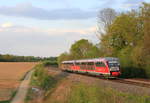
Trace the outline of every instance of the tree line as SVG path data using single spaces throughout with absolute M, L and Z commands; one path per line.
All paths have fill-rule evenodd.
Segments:
M 3 55 L 5 54 L 0 54 L 0 62 L 32 62 L 45 61 L 57 62 L 57 57 L 41 57 L 27 56 L 19 56 L 7 54 Z
M 82 40 L 77 41 L 73 44 L 72 45 L 69 52 L 62 53 L 58 58 L 59 63 L 64 60 L 80 59 L 85 58 L 106 57 L 117 57 L 120 59 L 122 72 L 122 77 L 139 77 L 150 78 L 150 4 L 148 3 L 144 3 L 137 9 L 136 9 L 126 12 L 118 13 L 114 10 L 110 8 L 107 8 L 100 11 L 98 15 L 98 29 L 99 27 L 98 33 L 99 43 L 95 45 L 85 39 L 80 39 Z

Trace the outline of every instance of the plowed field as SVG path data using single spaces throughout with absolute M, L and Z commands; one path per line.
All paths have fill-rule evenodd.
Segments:
M 19 85 L 21 81 L 20 81 L 23 76 L 24 76 L 26 72 L 33 68 L 37 63 L 21 62 L 0 62 L 0 101 L 7 100 L 9 99 L 12 93 Z

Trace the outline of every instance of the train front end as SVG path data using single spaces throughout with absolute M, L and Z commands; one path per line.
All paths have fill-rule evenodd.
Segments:
M 119 58 L 112 58 L 107 61 L 110 73 L 111 77 L 117 77 L 121 75 L 120 67 L 120 63 L 118 59 Z

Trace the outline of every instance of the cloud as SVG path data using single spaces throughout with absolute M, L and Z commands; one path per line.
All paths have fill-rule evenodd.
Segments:
M 15 25 L 9 28 L 2 28 L 1 26 L 2 31 L 0 31 L 0 44 L 1 52 L 4 53 L 9 53 L 22 55 L 26 55 L 43 56 L 54 56 L 58 55 L 64 51 L 69 50 L 70 47 L 72 43 L 75 43 L 73 42 L 82 38 L 89 39 L 95 38 L 94 35 L 89 34 L 89 30 L 92 33 L 93 30 L 95 30 L 94 27 L 89 28 L 82 30 L 67 30 L 61 29 L 63 30 L 49 29 L 43 29 L 31 27 L 17 26 Z M 85 32 L 86 34 L 86 35 L 84 34 Z
M 139 4 L 123 4 L 122 7 L 124 8 L 128 8 L 129 9 L 139 7 Z
M 14 25 L 10 22 L 7 22 L 3 24 L 0 26 L 3 28 L 8 28 L 13 26 Z
M 59 30 L 55 28 L 44 29 L 36 27 L 29 27 L 17 25 L 14 25 L 12 22 L 12 26 L 8 28 L 3 28 L 1 25 L 6 24 L 4 23 L 2 24 L 0 24 L 0 48 L 1 48 L 0 53 L 5 53 L 21 55 L 25 55 L 42 56 L 57 56 L 61 53 L 69 49 L 72 44 L 73 43 L 78 40 L 83 38 L 86 39 L 92 40 L 92 41 L 96 39 L 96 36 L 94 32 L 95 31 L 95 27 L 91 27 L 83 29 L 84 30 L 76 29 L 59 29 Z
M 125 0 L 124 3 L 129 4 L 135 4 L 146 1 L 144 0 Z
M 67 29 L 63 28 L 58 30 L 58 28 L 50 28 L 46 29 L 37 27 L 28 27 L 19 25 L 15 25 L 10 22 L 5 22 L 7 23 L 0 24 L 0 32 L 5 32 L 7 31 L 15 33 L 22 33 L 22 34 L 26 33 L 26 35 L 29 35 L 30 33 L 37 34 L 35 33 L 40 33 L 44 35 L 48 35 L 51 36 L 56 35 L 54 36 L 59 35 L 57 36 L 62 35 L 63 35 L 67 33 L 70 34 L 68 33 L 72 34 L 70 33 L 76 33 L 76 35 L 93 35 L 96 31 L 97 30 L 96 26 L 89 27 L 80 29 L 76 29 L 72 28 L 73 29 Z
M 144 3 L 144 0 L 128 0 L 124 1 L 124 3 L 122 5 L 123 8 L 132 9 L 138 8 L 139 6 L 139 4 L 140 6 L 143 1 Z
M 101 1 L 103 0 L 98 0 L 99 2 L 98 1 L 96 9 L 111 8 L 112 8 L 119 12 L 125 11 L 129 11 L 133 9 L 137 9 L 141 4 L 143 2 L 148 2 L 148 0 L 105 0 Z
M 0 7 L 0 14 L 3 15 L 10 16 L 23 17 L 27 17 L 36 19 L 47 20 L 65 20 L 80 19 L 84 19 L 95 18 L 96 16 L 96 11 L 86 11 L 76 8 L 69 8 L 50 10 L 46 10 L 42 8 L 35 7 L 31 4 L 29 3 L 25 3 L 23 4 L 19 4 L 13 7 L 3 6 Z

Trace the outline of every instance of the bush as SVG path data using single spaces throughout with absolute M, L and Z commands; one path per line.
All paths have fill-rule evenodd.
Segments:
M 70 96 L 67 102 L 68 103 L 149 103 L 150 101 L 148 96 L 140 96 L 135 94 L 131 94 L 120 92 L 114 89 L 106 87 L 102 87 L 95 85 L 90 85 L 79 83 L 81 84 L 76 84 L 72 86 Z
M 6 101 L 8 100 L 4 101 L 0 101 L 0 103 L 10 103 L 10 101 Z
M 50 88 L 50 86 L 54 84 L 55 80 L 55 79 L 48 74 L 48 70 L 44 68 L 45 66 L 45 64 L 39 64 L 41 65 L 37 65 L 35 68 L 35 71 L 32 76 L 31 83 L 31 85 L 36 86 L 44 90 L 46 90 Z
M 56 66 L 57 68 L 58 64 L 57 61 L 44 61 L 43 64 L 45 67 L 50 66 Z

